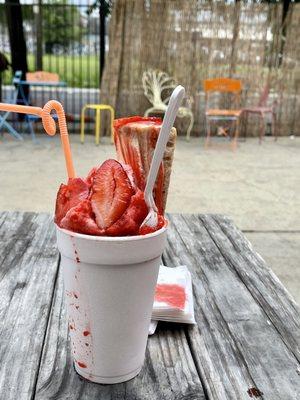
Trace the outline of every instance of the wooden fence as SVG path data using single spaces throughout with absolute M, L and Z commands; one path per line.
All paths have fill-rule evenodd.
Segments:
M 291 3 L 287 13 L 281 4 L 254 3 L 188 0 L 115 0 L 110 23 L 109 50 L 101 88 L 101 99 L 116 107 L 117 115 L 143 114 L 149 104 L 143 94 L 142 83 L 142 73 L 149 68 L 157 68 L 167 72 L 186 87 L 188 93 L 193 99 L 192 107 L 195 115 L 194 135 L 204 134 L 204 113 L 205 107 L 202 85 L 203 79 L 215 77 L 233 77 L 243 80 L 243 106 L 256 105 L 265 85 L 269 83 L 271 87 L 270 101 L 276 98 L 278 102 L 278 128 L 281 135 L 300 134 L 297 120 L 300 110 L 300 4 Z M 257 135 L 256 123 L 250 119 L 249 135 Z

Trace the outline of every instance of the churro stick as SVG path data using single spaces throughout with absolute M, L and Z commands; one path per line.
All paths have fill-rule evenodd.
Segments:
M 157 118 L 133 117 L 116 120 L 114 124 L 114 138 L 119 161 L 130 165 L 134 171 L 138 187 L 143 191 L 145 188 L 145 184 L 148 174 L 154 150 L 161 126 L 161 120 Z M 160 212 L 164 212 L 166 205 L 172 165 L 174 154 L 176 135 L 176 129 L 172 127 L 163 160 L 163 165 L 159 173 L 154 192 L 155 202 Z

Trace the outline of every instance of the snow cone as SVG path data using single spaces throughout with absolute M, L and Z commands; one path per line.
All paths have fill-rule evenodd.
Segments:
M 135 183 L 134 174 L 129 165 L 123 165 L 114 160 L 107 160 L 99 168 L 93 168 L 86 179 L 70 178 L 67 185 L 61 185 L 57 195 L 55 219 L 57 230 L 57 238 L 63 272 L 72 352 L 76 371 L 85 378 L 94 382 L 110 384 L 129 380 L 138 374 L 143 365 L 154 296 L 161 256 L 165 245 L 166 235 L 166 222 L 162 215 L 153 231 L 142 235 L 141 225 L 148 212 L 143 193 Z

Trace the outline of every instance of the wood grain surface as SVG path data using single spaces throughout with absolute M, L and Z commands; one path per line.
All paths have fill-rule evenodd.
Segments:
M 192 272 L 196 319 L 198 326 L 188 329 L 187 333 L 196 365 L 206 392 L 209 399 L 248 399 L 254 397 L 273 400 L 296 399 L 300 398 L 299 331 L 300 316 L 298 308 L 276 277 L 265 265 L 262 259 L 254 253 L 246 239 L 226 218 L 219 216 L 186 216 L 174 215 L 170 217 L 171 223 L 164 260 L 167 265 L 174 265 L 186 264 Z
M 31 399 L 35 387 L 45 333 L 47 325 L 58 266 L 58 256 L 52 219 L 48 214 L 21 213 L 1 213 L 0 220 L 0 337 L 0 399 L 7 400 Z
M 95 399 L 145 399 L 164 400 L 181 399 L 248 400 L 255 399 L 278 400 L 300 400 L 300 313 L 297 305 L 286 290 L 239 230 L 226 217 L 213 215 L 169 215 L 170 225 L 167 245 L 163 259 L 167 266 L 187 265 L 193 276 L 196 326 L 160 323 L 156 333 L 148 341 L 145 363 L 141 373 L 131 381 L 115 385 L 101 385 L 88 382 L 76 374 L 72 363 L 65 310 L 63 285 L 55 239 L 55 229 L 50 216 L 46 214 L 4 212 L 0 214 L 0 390 L 0 400 Z

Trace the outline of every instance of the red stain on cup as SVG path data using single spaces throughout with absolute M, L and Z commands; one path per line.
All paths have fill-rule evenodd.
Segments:
M 79 259 L 77 250 L 76 249 L 74 241 L 74 237 L 72 236 L 71 235 L 71 240 L 73 248 L 74 248 L 75 258 L 77 263 L 80 263 L 80 259 Z
M 83 368 L 87 368 L 87 365 L 85 363 L 78 361 L 76 361 L 79 367 Z
M 159 284 L 156 286 L 155 295 L 155 301 L 162 302 L 163 302 L 173 307 L 175 307 L 179 309 L 184 309 L 185 304 L 186 300 L 186 295 L 184 287 L 181 286 L 177 284 Z
M 86 336 L 90 335 L 90 331 L 86 330 L 83 332 L 84 337 L 85 336 Z

